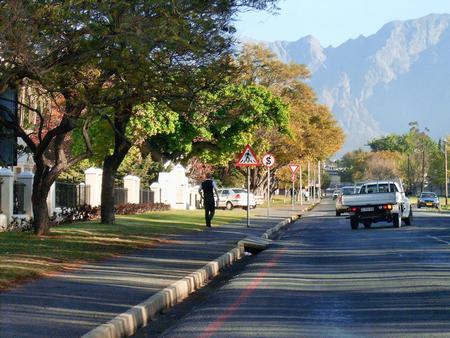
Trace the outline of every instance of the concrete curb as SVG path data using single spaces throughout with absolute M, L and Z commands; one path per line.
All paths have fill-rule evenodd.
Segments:
M 262 238 L 266 239 L 270 239 L 274 238 L 277 234 L 289 224 L 300 218 L 300 216 L 298 215 L 294 215 L 277 224 L 277 225 L 270 229 L 265 232 L 261 237 Z
M 244 246 L 238 243 L 236 247 L 218 258 L 210 262 L 200 269 L 192 273 L 155 294 L 143 302 L 135 306 L 106 323 L 99 326 L 82 336 L 82 338 L 111 338 L 128 337 L 134 334 L 138 329 L 143 327 L 150 321 L 156 318 L 157 314 L 164 310 L 169 309 L 186 298 L 191 293 L 202 287 L 206 282 L 214 277 L 225 267 L 240 259 L 244 256 Z M 263 239 L 270 239 L 274 237 L 289 224 L 298 219 L 300 215 L 294 215 L 280 222 L 275 226 L 264 233 L 261 237 Z
M 145 326 L 148 322 L 156 317 L 158 313 L 173 306 L 186 298 L 191 293 L 200 288 L 210 279 L 214 277 L 225 267 L 244 256 L 244 246 L 238 246 L 216 259 L 210 262 L 200 269 L 192 273 L 155 294 L 143 302 L 135 306 L 106 323 L 101 325 L 81 337 L 87 338 L 95 338 L 106 337 L 110 338 L 127 337 L 135 333 L 137 329 Z

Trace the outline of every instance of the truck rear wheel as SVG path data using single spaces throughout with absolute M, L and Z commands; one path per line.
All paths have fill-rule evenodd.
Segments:
M 354 230 L 358 229 L 358 223 L 359 223 L 357 219 L 355 218 L 350 218 L 350 221 L 351 229 Z
M 401 221 L 402 223 L 401 217 L 399 213 L 395 213 L 394 215 L 393 213 L 393 224 L 395 228 L 400 228 L 401 226 Z

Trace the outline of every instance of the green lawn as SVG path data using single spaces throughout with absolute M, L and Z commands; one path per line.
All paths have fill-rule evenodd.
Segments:
M 291 198 L 290 196 L 278 195 L 274 195 L 271 199 L 270 206 L 273 207 L 287 206 L 291 205 Z M 264 203 L 258 205 L 258 207 L 265 208 L 267 207 L 267 203 L 265 198 Z M 297 204 L 300 202 L 296 202 Z
M 102 259 L 127 252 L 133 249 L 155 245 L 168 242 L 163 238 L 170 234 L 180 234 L 188 232 L 204 230 L 204 210 L 193 210 L 191 211 L 168 211 L 137 215 L 117 216 L 117 225 L 104 225 L 94 222 L 76 223 L 52 228 L 50 236 L 38 237 L 28 233 L 0 233 L 0 290 L 11 288 L 24 281 L 34 279 L 90 261 Z M 245 211 L 238 209 L 230 211 L 217 210 L 212 226 L 215 226 L 237 221 L 245 217 Z

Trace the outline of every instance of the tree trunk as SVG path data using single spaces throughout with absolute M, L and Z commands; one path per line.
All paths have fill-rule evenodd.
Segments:
M 114 197 L 115 177 L 116 177 L 117 170 L 121 162 L 113 155 L 105 157 L 103 167 L 102 185 L 101 196 L 101 224 L 114 224 L 115 220 Z
M 36 234 L 40 236 L 49 234 L 50 227 L 49 226 L 49 219 L 47 201 L 48 191 L 47 193 L 41 192 L 37 193 L 33 192 L 32 202 L 33 204 L 33 215 L 34 213 L 33 222 L 33 227 Z
M 36 167 L 36 172 L 34 177 L 33 186 L 32 196 L 33 218 L 33 228 L 35 233 L 40 236 L 43 235 L 48 235 L 50 230 L 49 221 L 49 214 L 48 210 L 47 199 L 51 185 L 53 183 L 48 175 L 48 168 L 41 163 L 37 162 Z
M 120 118 L 115 118 L 113 128 L 114 126 L 115 136 L 114 151 L 112 155 L 105 156 L 103 167 L 101 199 L 101 224 L 114 224 L 115 220 L 114 197 L 114 189 L 116 174 L 119 167 L 131 146 L 130 142 L 125 137 L 126 128 L 131 115 L 131 107 L 128 107 L 128 110 L 124 111 L 124 117 Z

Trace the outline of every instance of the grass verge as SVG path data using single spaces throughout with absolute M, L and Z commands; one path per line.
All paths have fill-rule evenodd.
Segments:
M 275 196 L 271 196 L 271 200 L 270 205 L 272 207 L 277 207 L 290 206 L 292 202 L 291 197 L 289 196 L 277 195 L 273 195 Z M 263 203 L 258 206 L 259 207 L 265 208 L 267 207 L 267 203 L 266 198 Z M 298 200 L 297 202 L 296 200 L 296 204 L 299 204 Z
M 116 225 L 104 225 L 97 222 L 90 222 L 76 223 L 53 228 L 49 236 L 38 237 L 28 233 L 0 233 L 0 292 L 15 287 L 24 282 L 50 275 L 56 272 L 75 267 L 83 263 L 103 259 L 128 252 L 134 249 L 152 246 L 167 242 L 166 235 L 182 234 L 188 232 L 204 230 L 204 210 L 193 210 L 191 211 L 168 211 L 136 215 L 116 216 Z M 241 219 L 246 215 L 243 210 L 238 209 L 230 211 L 217 210 L 213 222 L 215 226 L 233 222 Z

